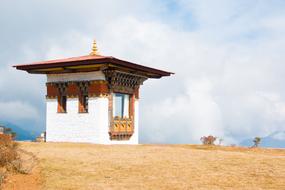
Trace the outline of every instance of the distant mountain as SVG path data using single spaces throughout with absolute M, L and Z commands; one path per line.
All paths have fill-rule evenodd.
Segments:
M 277 131 L 265 137 L 262 137 L 260 146 L 263 147 L 281 148 L 285 148 L 285 131 Z M 253 144 L 253 138 L 251 139 L 247 139 L 241 142 L 240 145 L 243 146 L 252 146 Z
M 16 135 L 16 140 L 34 140 L 36 138 L 36 134 L 33 134 L 31 131 L 25 130 L 18 126 L 14 124 L 8 122 L 2 121 L 4 122 L 0 121 L 0 125 L 2 125 L 6 127 L 7 128 L 11 128 L 14 133 L 15 131 Z

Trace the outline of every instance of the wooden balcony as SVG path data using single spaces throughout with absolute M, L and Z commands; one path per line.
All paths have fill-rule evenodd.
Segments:
M 134 126 L 133 119 L 129 118 L 122 118 L 116 117 L 112 119 L 109 130 L 110 139 L 113 140 L 129 140 L 132 135 L 134 132 Z

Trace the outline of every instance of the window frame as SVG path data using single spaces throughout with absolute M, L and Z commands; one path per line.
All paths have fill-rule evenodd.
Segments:
M 67 96 L 65 95 L 61 95 L 59 96 L 58 97 L 58 104 L 57 113 L 67 113 Z
M 79 96 L 79 101 L 78 112 L 81 113 L 89 113 L 89 109 L 87 108 L 89 108 L 88 104 L 89 106 L 88 102 L 89 104 L 89 98 L 88 94 L 83 94 Z
M 131 95 L 126 93 L 116 92 L 114 92 L 113 95 L 113 103 L 112 108 L 113 112 L 112 115 L 113 113 L 113 118 L 121 118 L 119 119 L 126 118 L 130 118 L 131 114 L 130 115 L 130 111 Z M 120 105 L 121 103 L 120 109 L 121 107 L 120 114 L 121 115 L 117 115 L 116 112 L 117 107 L 116 104 L 116 96 L 121 96 L 121 100 Z M 128 96 L 128 102 L 126 106 L 125 99 L 126 101 L 126 96 Z M 128 108 L 127 109 L 127 110 L 124 109 Z M 126 110 L 126 114 L 125 112 Z

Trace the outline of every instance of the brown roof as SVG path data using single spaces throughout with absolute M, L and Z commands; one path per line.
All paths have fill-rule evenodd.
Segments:
M 79 72 L 87 72 L 93 70 L 97 67 L 97 71 L 100 68 L 108 68 L 125 69 L 132 72 L 137 72 L 145 75 L 151 78 L 159 78 L 163 76 L 169 76 L 174 73 L 169 72 L 156 69 L 137 64 L 122 60 L 116 58 L 111 56 L 91 55 L 87 55 L 85 56 L 75 57 L 45 61 L 37 62 L 30 64 L 18 65 L 12 66 L 17 69 L 26 71 L 30 73 L 46 74 L 53 73 Z

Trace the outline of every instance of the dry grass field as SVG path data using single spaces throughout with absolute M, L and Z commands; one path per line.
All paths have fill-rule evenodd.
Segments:
M 223 189 L 285 189 L 285 150 L 269 149 L 255 149 L 232 147 L 211 147 L 195 145 L 139 145 L 135 146 L 121 145 L 106 146 L 102 145 L 62 143 L 21 143 L 21 148 L 34 154 L 38 159 L 38 165 L 34 170 L 32 174 L 27 175 L 19 174 L 9 177 L 4 189 L 42 189 L 47 190 L 110 189 Z

